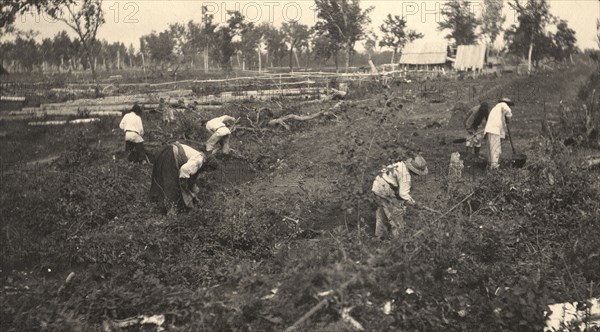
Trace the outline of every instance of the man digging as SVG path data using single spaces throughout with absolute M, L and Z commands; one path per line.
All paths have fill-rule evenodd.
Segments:
M 188 210 L 199 201 L 196 195 L 199 191 L 196 182 L 201 170 L 213 170 L 217 167 L 213 157 L 205 154 L 187 145 L 176 142 L 166 146 L 159 154 L 153 166 L 152 179 L 150 191 L 150 200 L 160 203 L 163 210 L 183 211 Z
M 412 206 L 421 207 L 410 195 L 411 183 L 411 175 L 424 175 L 428 174 L 427 164 L 424 158 L 417 155 L 414 159 L 410 158 L 405 161 L 401 161 L 388 166 L 381 170 L 373 182 L 372 191 L 375 195 L 378 205 L 376 213 L 376 221 L 375 236 L 379 238 L 386 238 L 391 230 L 392 237 L 398 237 L 404 226 L 405 203 Z
M 206 123 L 206 129 L 213 135 L 209 138 L 206 143 L 206 152 L 212 152 L 213 155 L 217 153 L 222 147 L 222 152 L 225 154 L 229 154 L 231 150 L 229 144 L 230 137 L 231 131 L 227 124 L 233 125 L 236 121 L 236 119 L 232 117 L 227 115 L 223 115 L 223 116 L 215 118 L 211 120 Z
M 510 106 L 515 105 L 509 98 L 501 98 L 494 108 L 490 111 L 485 128 L 485 134 L 487 134 L 489 154 L 489 169 L 494 170 L 499 168 L 499 160 L 501 152 L 501 139 L 505 139 L 507 125 L 512 117 L 512 112 Z

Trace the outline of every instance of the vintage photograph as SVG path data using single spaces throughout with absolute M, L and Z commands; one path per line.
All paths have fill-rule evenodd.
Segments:
M 596 0 L 284 0 L 247 1 L 160 0 L 2 0 L 0 10 L 0 331 L 330 331 L 600 331 L 600 1 Z

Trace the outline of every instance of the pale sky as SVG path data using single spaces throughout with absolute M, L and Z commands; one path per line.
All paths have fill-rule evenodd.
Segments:
M 201 22 L 201 8 L 204 3 L 213 14 L 216 22 L 223 22 L 227 19 L 226 10 L 239 10 L 250 20 L 257 23 L 269 21 L 278 26 L 285 21 L 297 20 L 312 27 L 316 21 L 313 0 L 278 1 L 242 1 L 220 0 L 212 1 L 190 0 L 146 0 L 142 1 L 118 0 L 104 0 L 103 7 L 105 11 L 106 22 L 98 31 L 98 38 L 111 42 L 122 41 L 127 47 L 131 42 L 138 50 L 140 37 L 145 34 L 149 34 L 152 30 L 159 31 L 166 29 L 169 23 L 186 23 L 190 20 Z M 363 0 L 360 5 L 364 8 L 371 6 L 375 7 L 371 14 L 371 29 L 379 34 L 378 28 L 387 14 L 406 16 L 408 27 L 424 34 L 426 39 L 444 38 L 445 33 L 437 31 L 437 21 L 441 20 L 441 9 L 445 1 L 422 0 L 418 1 L 371 1 Z M 600 0 L 549 0 L 552 14 L 568 21 L 569 26 L 576 31 L 578 47 L 584 48 L 598 48 L 594 40 L 596 29 L 595 20 L 600 17 Z M 27 14 L 17 19 L 16 24 L 17 28 L 37 30 L 41 32 L 38 38 L 51 37 L 62 29 L 74 36 L 64 22 L 53 22 L 45 16 Z M 515 14 L 505 0 L 504 11 L 506 18 L 505 27 L 517 22 Z M 476 13 L 480 12 L 483 1 L 473 1 L 473 8 Z M 357 49 L 362 50 L 362 42 L 358 42 Z

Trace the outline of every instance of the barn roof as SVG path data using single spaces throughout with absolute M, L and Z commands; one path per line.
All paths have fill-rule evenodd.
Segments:
M 482 69 L 485 63 L 486 49 L 486 45 L 459 45 L 457 51 L 456 60 L 454 64 L 455 69 L 460 70 L 469 70 Z
M 416 40 L 406 45 L 402 51 L 402 55 L 399 63 L 413 65 L 442 64 L 446 63 L 447 57 L 448 42 L 443 40 L 435 41 Z

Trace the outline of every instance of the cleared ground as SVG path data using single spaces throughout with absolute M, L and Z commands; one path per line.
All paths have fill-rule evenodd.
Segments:
M 73 329 L 90 330 L 130 316 L 165 314 L 167 330 L 204 330 L 280 331 L 290 326 L 326 298 L 326 304 L 298 324 L 301 329 L 353 330 L 345 312 L 369 330 L 538 330 L 544 325 L 545 304 L 598 296 L 600 243 L 598 171 L 573 171 L 566 162 L 581 151 L 559 150 L 542 132 L 542 120 L 558 124 L 558 102 L 576 104 L 576 95 L 591 69 L 583 64 L 562 71 L 547 72 L 528 77 L 510 75 L 459 80 L 439 78 L 384 87 L 375 82 L 350 85 L 350 96 L 333 115 L 302 122 L 289 121 L 290 129 L 268 126 L 235 131 L 232 145 L 244 158 L 222 158 L 220 169 L 202 178 L 202 206 L 182 216 L 162 216 L 147 200 L 152 166 L 131 165 L 121 158 L 124 145 L 117 118 L 89 125 L 49 128 L 31 128 L 22 123 L 0 123 L 0 130 L 8 132 L 0 145 L 4 174 L 2 181 L 2 296 L 3 305 L 0 324 L 10 330 Z M 464 145 L 451 143 L 465 134 L 462 124 L 465 109 L 484 99 L 492 104 L 500 96 L 510 96 L 516 103 L 511 129 L 517 152 L 528 154 L 528 167 L 486 174 L 475 161 L 465 160 L 464 182 L 449 186 L 446 175 L 451 152 L 464 150 Z M 441 212 L 460 205 L 442 218 L 425 211 L 408 209 L 406 233 L 393 242 L 372 239 L 375 206 L 369 188 L 379 168 L 419 150 L 429 163 L 430 176 L 413 179 L 413 198 Z M 291 113 L 310 114 L 336 105 L 334 101 L 308 104 L 281 103 L 229 105 L 223 110 L 187 115 L 169 129 L 162 126 L 159 113 L 143 115 L 149 151 L 153 152 L 175 138 L 199 145 L 206 137 L 198 121 L 223 113 L 243 117 L 242 126 L 251 128 L 256 113 L 245 108 L 269 107 L 276 117 Z M 511 158 L 510 144 L 503 142 L 504 157 Z M 65 277 L 75 271 L 75 277 L 65 286 Z M 36 166 L 23 164 L 37 160 L 46 162 Z M 382 310 L 389 301 L 391 311 Z

